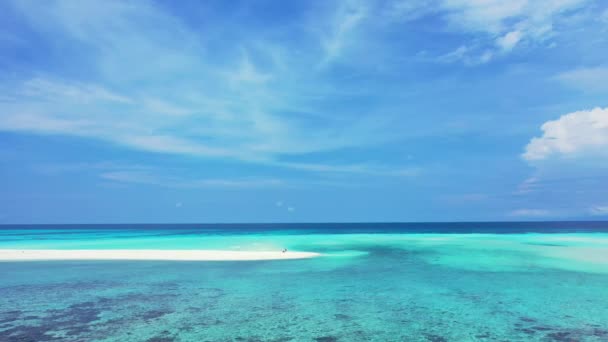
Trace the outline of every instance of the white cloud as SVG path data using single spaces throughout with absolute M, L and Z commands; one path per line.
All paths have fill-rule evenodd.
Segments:
M 608 67 L 602 66 L 596 67 L 584 67 L 560 73 L 554 78 L 566 85 L 588 92 L 603 92 L 608 91 Z
M 548 216 L 552 213 L 550 211 L 543 209 L 517 209 L 517 210 L 510 211 L 509 216 L 518 217 L 543 217 Z
M 608 154 L 608 108 L 600 108 L 598 107 L 591 110 L 578 111 L 561 116 L 559 119 L 545 122 L 541 127 L 543 134 L 542 136 L 533 138 L 526 147 L 523 158 L 531 162 L 547 159 L 551 157 L 573 157 L 598 156 L 605 158 Z
M 603 206 L 596 203 L 605 203 L 605 186 L 608 180 L 608 108 L 596 108 L 565 114 L 555 120 L 545 122 L 542 126 L 542 135 L 530 140 L 522 156 L 534 169 L 533 175 L 519 185 L 518 189 L 514 193 L 520 201 L 527 201 L 531 204 L 542 203 L 549 209 L 563 217 L 570 216 L 580 216 L 594 214 L 599 215 Z
M 504 51 L 509 51 L 513 49 L 518 43 L 521 39 L 522 35 L 521 31 L 516 30 L 507 33 L 504 35 L 496 39 L 496 42 L 499 47 Z

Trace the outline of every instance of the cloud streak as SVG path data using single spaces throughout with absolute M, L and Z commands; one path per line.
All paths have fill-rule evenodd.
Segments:
M 514 210 L 509 213 L 509 216 L 518 217 L 546 217 L 552 214 L 551 213 L 551 212 L 547 210 L 543 209 L 532 209 L 526 208 L 524 209 L 520 209 Z
M 368 14 L 368 9 L 364 1 L 352 0 L 343 2 L 339 7 L 330 23 L 329 33 L 322 35 L 322 44 L 325 54 L 320 65 L 323 66 L 338 58 L 341 54 L 343 49 L 347 46 L 350 36 L 360 23 Z
M 468 65 L 477 65 L 487 63 L 494 58 L 508 53 L 525 44 L 532 45 L 541 44 L 546 40 L 560 33 L 562 23 L 570 16 L 574 14 L 591 1 L 585 0 L 570 0 L 541 2 L 532 0 L 515 0 L 511 1 L 491 0 L 482 1 L 476 0 L 438 0 L 434 1 L 419 1 L 415 2 L 405 1 L 409 5 L 400 7 L 411 13 L 418 13 L 418 15 L 427 15 L 431 13 L 439 13 L 451 28 L 472 35 L 472 39 L 462 43 L 460 47 L 440 56 L 438 60 L 444 62 L 462 62 Z M 422 11 L 419 7 L 426 7 L 427 11 Z M 411 20 L 411 16 L 403 15 Z
M 296 155 L 380 143 L 392 137 L 378 133 L 385 127 L 369 123 L 378 121 L 371 112 L 356 118 L 346 109 L 333 108 L 331 114 L 326 113 L 335 100 L 334 86 L 329 79 L 325 87 L 311 81 L 310 67 L 316 63 L 326 63 L 338 57 L 350 32 L 364 16 L 363 7 L 351 6 L 338 9 L 332 22 L 333 30 L 324 42 L 325 52 L 317 54 L 312 50 L 303 54 L 294 54 L 286 47 L 273 45 L 261 39 L 250 44 L 246 33 L 238 31 L 243 37 L 236 48 L 224 44 L 224 50 L 211 53 L 194 31 L 150 2 L 132 2 L 110 1 L 106 3 L 57 1 L 42 8 L 31 2 L 23 1 L 15 4 L 34 30 L 56 44 L 72 43 L 95 57 L 85 58 L 81 62 L 97 76 L 95 81 L 72 79 L 41 73 L 32 77 L 25 77 L 17 83 L 0 84 L 8 99 L 0 103 L 0 130 L 71 135 L 105 140 L 119 145 L 144 151 L 267 163 L 283 155 Z M 309 129 L 310 121 L 303 113 L 318 113 L 325 123 L 313 130 Z M 156 30 L 157 25 L 163 27 L 162 33 Z M 227 55 L 219 61 L 216 55 Z
M 262 188 L 277 187 L 285 185 L 285 182 L 279 179 L 266 179 L 260 178 L 238 179 L 225 179 L 221 178 L 205 179 L 190 179 L 186 180 L 173 177 L 161 177 L 150 172 L 140 171 L 134 171 L 129 170 L 125 171 L 111 171 L 102 173 L 99 175 L 102 179 L 116 182 L 127 183 L 152 185 L 170 188 L 193 189 L 214 188 L 236 188 L 240 189 L 247 188 Z
M 608 92 L 608 67 L 602 66 L 595 67 L 583 67 L 570 70 L 559 73 L 555 78 L 555 79 L 568 86 L 579 89 L 585 92 Z

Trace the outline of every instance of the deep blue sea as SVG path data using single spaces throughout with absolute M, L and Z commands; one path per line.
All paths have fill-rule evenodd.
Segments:
M 0 341 L 321 341 L 608 341 L 608 222 L 507 222 L 500 223 L 399 223 L 291 224 L 33 225 L 0 225 L 0 249 L 22 250 L 45 249 L 61 250 L 82 249 L 212 250 L 251 251 L 307 251 L 320 253 L 319 257 L 295 260 L 249 261 L 0 261 Z

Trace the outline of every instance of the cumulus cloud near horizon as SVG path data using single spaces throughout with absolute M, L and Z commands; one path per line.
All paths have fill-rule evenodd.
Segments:
M 590 156 L 608 157 L 608 107 L 603 108 L 597 107 L 590 110 L 583 110 L 570 113 L 563 115 L 557 119 L 548 121 L 541 126 L 542 136 L 532 138 L 526 147 L 522 156 L 526 161 L 531 162 L 546 160 L 552 158 L 572 158 Z

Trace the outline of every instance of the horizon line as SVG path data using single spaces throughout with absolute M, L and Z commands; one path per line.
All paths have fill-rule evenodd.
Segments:
M 90 226 L 97 225 L 279 225 L 328 224 L 443 224 L 449 223 L 464 224 L 497 223 L 608 223 L 608 220 L 592 220 L 580 219 L 578 220 L 539 220 L 517 221 L 513 220 L 497 221 L 340 221 L 296 222 L 158 222 L 156 223 L 142 222 L 100 223 L 0 223 L 0 227 L 5 226 L 31 226 L 38 225 L 55 226 L 60 225 L 65 226 L 86 225 Z

